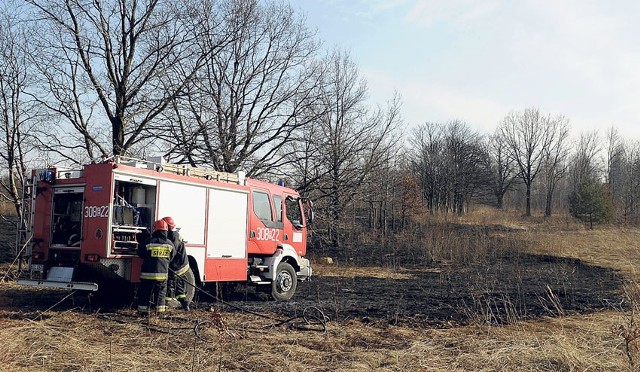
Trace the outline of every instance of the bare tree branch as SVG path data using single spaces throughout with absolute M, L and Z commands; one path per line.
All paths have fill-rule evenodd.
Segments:
M 195 31 L 194 12 L 189 3 L 178 3 L 166 0 L 117 0 L 86 2 L 78 0 L 28 0 L 41 26 L 46 29 L 37 40 L 40 47 L 36 60 L 45 77 L 39 99 L 65 122 L 70 122 L 81 137 L 72 137 L 85 147 L 88 158 L 95 158 L 94 150 L 100 155 L 125 154 L 140 141 L 144 131 L 184 89 L 210 56 L 210 52 L 195 48 L 198 35 Z M 104 146 L 103 136 L 108 133 L 110 146 Z M 179 70 L 183 74 L 175 74 Z
M 167 154 L 174 159 L 211 167 L 217 170 L 233 172 L 242 167 L 250 175 L 257 176 L 268 173 L 288 162 L 286 155 L 282 150 L 285 145 L 293 140 L 295 133 L 309 123 L 314 118 L 302 115 L 317 99 L 315 87 L 319 84 L 320 66 L 313 62 L 318 47 L 310 33 L 289 5 L 272 3 L 264 4 L 257 0 L 224 3 L 219 7 L 212 7 L 202 14 L 199 43 L 201 49 L 208 50 L 220 45 L 217 34 L 225 32 L 230 34 L 229 43 L 222 45 L 211 58 L 179 99 L 179 104 L 173 112 L 181 118 L 169 117 L 165 124 L 172 129 L 163 139 L 173 144 Z M 189 133 L 188 138 L 177 138 L 178 133 Z M 188 141 L 181 144 L 175 141 Z

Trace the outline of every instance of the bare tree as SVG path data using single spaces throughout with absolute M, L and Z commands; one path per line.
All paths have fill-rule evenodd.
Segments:
M 623 158 L 621 162 L 621 174 L 625 176 L 621 180 L 621 190 L 623 215 L 628 222 L 637 222 L 637 213 L 639 209 L 638 203 L 640 200 L 639 189 L 640 191 L 640 142 L 636 141 L 630 141 L 624 145 Z
M 505 140 L 498 129 L 493 135 L 489 137 L 487 144 L 488 151 L 491 163 L 491 170 L 493 177 L 493 193 L 496 198 L 497 207 L 502 209 L 504 205 L 504 197 L 507 192 L 511 190 L 518 176 L 516 163 L 512 158 L 508 156 L 508 148 L 506 147 Z
M 366 83 L 361 77 L 356 66 L 347 53 L 335 52 L 324 60 L 327 68 L 318 87 L 321 99 L 305 113 L 313 118 L 312 126 L 307 133 L 310 146 L 308 154 L 313 162 L 314 171 L 305 173 L 305 190 L 316 196 L 320 206 L 326 208 L 329 238 L 332 247 L 338 247 L 340 243 L 338 228 L 344 215 L 346 206 L 370 183 L 373 172 L 387 164 L 392 154 L 391 150 L 399 139 L 394 134 L 400 123 L 400 100 L 397 95 L 390 101 L 387 107 L 372 111 L 366 106 L 367 92 Z
M 231 42 L 216 52 L 189 86 L 187 92 L 174 108 L 175 117 L 168 120 L 174 139 L 168 155 L 180 162 L 187 162 L 193 165 L 206 165 L 221 171 L 233 172 L 242 167 L 250 175 L 257 176 L 271 171 L 288 163 L 287 153 L 281 150 L 315 117 L 301 114 L 311 112 L 309 108 L 317 99 L 317 88 L 321 67 L 315 62 L 318 46 L 314 39 L 314 34 L 309 31 L 290 5 L 283 3 L 264 3 L 257 0 L 226 2 L 221 7 L 209 9 L 210 16 L 199 26 L 208 29 L 217 27 L 232 31 Z M 217 39 L 206 37 L 214 34 L 203 30 L 198 41 L 201 50 L 208 50 L 217 46 Z M 221 20 L 213 17 L 216 13 L 224 14 Z
M 441 180 L 444 173 L 444 147 L 440 125 L 435 123 L 426 123 L 412 131 L 412 136 L 408 139 L 413 151 L 412 170 L 416 175 L 429 211 L 434 214 L 443 203 L 441 201 Z
M 78 0 L 28 0 L 34 11 L 34 18 L 41 30 L 40 37 L 35 40 L 39 47 L 36 59 L 44 78 L 42 102 L 65 123 L 70 123 L 75 136 L 66 138 L 69 142 L 67 149 L 84 148 L 88 157 L 125 154 L 142 139 L 142 132 L 184 89 L 211 53 L 195 55 L 201 51 L 193 47 L 196 37 L 194 15 L 198 10 L 190 8 L 190 2 L 183 3 L 166 0 L 114 0 L 89 2 Z M 110 138 L 110 146 L 104 146 L 104 137 Z M 171 74 L 178 69 L 183 75 Z
M 17 18 L 16 8 L 9 9 L 13 4 L 6 3 L 6 8 L 0 8 L 0 123 L 2 127 L 0 134 L 0 168 L 2 172 L 0 178 L 0 196 L 3 202 L 9 202 L 13 205 L 17 214 L 21 218 L 21 211 L 22 199 L 21 188 L 27 169 L 26 161 L 30 151 L 28 144 L 28 133 L 35 124 L 39 113 L 38 108 L 29 95 L 28 92 L 33 81 L 33 71 L 27 59 L 30 34 L 27 29 L 22 26 Z
M 547 131 L 550 137 L 548 146 L 543 149 L 543 175 L 546 194 L 545 201 L 545 216 L 549 217 L 552 213 L 553 197 L 555 191 L 558 183 L 565 175 L 568 165 L 567 158 L 569 154 L 569 149 L 567 145 L 567 141 L 569 133 L 569 127 L 568 120 L 561 116 L 559 116 L 554 119 L 549 121 Z
M 499 127 L 500 135 L 504 137 L 509 152 L 509 156 L 517 163 L 519 171 L 519 175 L 526 187 L 526 215 L 531 217 L 531 192 L 534 181 L 542 169 L 545 158 L 545 152 L 553 142 L 555 134 L 552 130 L 553 128 L 553 123 L 559 120 L 553 118 L 549 115 L 544 115 L 536 108 L 528 108 L 520 112 L 514 112 L 505 117 Z
M 579 138 L 575 146 L 575 150 L 572 161 L 571 170 L 572 168 L 571 175 L 573 188 L 573 192 L 580 183 L 587 182 L 594 182 L 599 181 L 601 169 L 598 156 L 601 150 L 601 145 L 599 139 L 598 131 L 590 131 L 592 132 L 581 133 Z
M 606 133 L 606 167 L 605 171 L 607 184 L 617 209 L 618 208 L 623 205 L 623 192 L 626 175 L 624 172 L 624 165 L 626 149 L 625 143 L 617 130 L 612 126 Z
M 466 123 L 457 120 L 448 123 L 444 130 L 444 135 L 446 154 L 446 169 L 450 183 L 449 187 L 451 204 L 451 210 L 459 215 L 463 214 L 475 193 L 482 189 L 486 189 L 489 183 L 489 158 L 483 145 L 483 140 L 479 133 L 470 129 Z
M 450 212 L 461 214 L 465 211 L 473 196 L 483 190 L 487 190 L 490 182 L 490 164 L 489 155 L 483 143 L 482 137 L 476 132 L 471 130 L 467 124 L 458 120 L 445 123 L 427 123 L 414 131 L 410 141 L 413 148 L 413 168 L 418 177 L 429 207 L 433 214 L 437 211 Z

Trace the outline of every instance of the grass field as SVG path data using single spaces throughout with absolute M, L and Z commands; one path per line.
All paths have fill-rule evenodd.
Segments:
M 10 371 L 144 371 L 162 370 L 183 371 L 356 371 L 371 370 L 394 371 L 636 371 L 640 364 L 637 340 L 640 291 L 638 243 L 640 229 L 604 227 L 591 231 L 563 216 L 554 220 L 527 219 L 481 210 L 453 223 L 477 226 L 490 226 L 479 239 L 485 239 L 493 250 L 488 256 L 478 251 L 458 254 L 465 257 L 419 269 L 400 264 L 374 268 L 337 263 L 315 265 L 316 278 L 287 305 L 247 298 L 224 304 L 201 303 L 190 313 L 176 311 L 168 318 L 137 318 L 129 308 L 108 311 L 96 308 L 83 294 L 60 291 L 38 290 L 16 286 L 8 276 L 0 285 L 0 369 Z M 445 298 L 455 298 L 450 293 L 434 295 L 450 284 L 465 286 L 462 281 L 446 282 L 442 278 L 472 277 L 491 284 L 453 293 L 466 301 L 478 294 L 477 289 L 498 289 L 507 276 L 491 276 L 493 272 L 504 272 L 510 259 L 521 262 L 512 273 L 521 277 L 508 297 L 502 292 L 490 305 L 461 307 L 461 302 L 449 301 L 449 312 L 465 315 L 449 321 L 446 317 L 424 318 L 438 313 L 430 312 L 427 296 L 440 296 L 439 306 L 446 306 Z M 404 287 L 385 299 L 392 287 L 411 285 L 418 278 L 440 278 L 438 283 L 417 283 L 427 293 L 423 299 L 417 291 L 398 298 Z M 371 297 L 381 298 L 379 316 L 348 307 L 359 301 L 370 306 Z M 534 294 L 540 297 L 519 301 L 527 306 L 542 304 L 536 311 L 512 312 L 519 297 Z M 603 281 L 610 281 L 615 288 L 606 288 L 610 298 L 599 298 Z M 364 282 L 385 289 L 378 292 L 360 287 Z M 444 245 L 465 246 L 453 238 L 449 237 Z M 385 308 L 394 305 L 407 307 L 393 313 Z M 3 264 L 0 275 L 11 272 L 8 264 Z M 546 264 L 551 271 L 539 272 L 535 268 Z M 426 308 L 414 317 L 410 312 L 420 311 L 421 306 Z M 528 284 L 534 287 L 530 290 L 520 288 Z M 503 315 L 490 317 L 488 311 Z M 459 263 L 460 270 L 449 269 Z M 595 273 L 590 287 L 590 273 Z

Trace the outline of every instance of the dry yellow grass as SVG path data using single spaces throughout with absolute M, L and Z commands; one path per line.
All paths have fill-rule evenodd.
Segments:
M 316 274 L 324 276 L 355 277 L 370 277 L 382 279 L 396 280 L 403 279 L 412 279 L 413 275 L 405 273 L 403 268 L 377 267 L 373 269 L 370 267 L 346 266 L 338 264 L 333 264 L 331 265 L 315 265 L 314 270 Z M 439 270 L 434 269 L 434 273 Z
M 188 322 L 155 319 L 150 322 L 126 319 L 126 324 L 98 315 L 89 315 L 69 312 L 55 314 L 46 320 L 3 319 L 0 336 L 4 341 L 0 347 L 3 370 L 60 371 L 144 371 L 157 369 L 178 371 L 205 370 L 252 370 L 275 371 L 324 370 L 358 371 L 367 370 L 545 370 L 620 370 L 626 367 L 623 353 L 609 329 L 619 320 L 607 314 L 561 319 L 550 319 L 502 327 L 477 326 L 443 330 L 415 330 L 386 326 L 367 325 L 357 322 L 330 324 L 327 334 L 315 332 L 302 333 L 284 329 L 256 329 L 245 326 L 256 322 L 244 316 L 235 316 L 227 320 L 232 335 L 219 332 L 212 327 L 204 327 L 197 338 Z
M 383 323 L 350 320 L 339 322 L 328 320 L 326 332 L 290 328 L 288 323 L 276 325 L 278 316 L 273 314 L 271 319 L 247 313 L 223 313 L 201 310 L 167 319 L 133 317 L 130 310 L 113 313 L 89 313 L 76 308 L 63 311 L 55 308 L 45 312 L 29 311 L 15 306 L 12 296 L 21 289 L 10 282 L 0 283 L 0 369 L 10 371 L 144 371 L 162 370 L 183 371 L 464 371 L 623 371 L 636 369 L 638 353 L 634 332 L 638 333 L 635 302 L 625 309 L 613 309 L 595 313 L 533 320 L 503 326 L 475 325 L 463 327 L 449 326 L 443 329 L 398 327 Z M 524 248 L 531 253 L 576 258 L 592 264 L 619 270 L 629 285 L 630 300 L 637 299 L 638 266 L 640 259 L 637 251 L 640 229 L 602 228 L 590 231 L 573 222 L 533 222 L 484 210 L 480 216 L 472 213 L 464 223 L 495 224 L 518 228 L 500 234 L 515 234 L 533 243 Z M 321 265 L 315 270 L 323 276 L 375 276 L 382 279 L 410 279 L 401 269 L 377 268 L 373 274 L 371 269 L 337 265 Z
M 613 311 L 582 316 L 546 319 L 500 327 L 490 326 L 475 326 L 446 329 L 409 329 L 380 324 L 366 324 L 356 321 L 341 323 L 328 322 L 327 332 L 297 331 L 284 327 L 262 328 L 267 322 L 252 315 L 226 314 L 224 323 L 227 329 L 221 331 L 211 323 L 204 323 L 196 337 L 193 324 L 206 321 L 207 314 L 200 313 L 189 321 L 153 318 L 149 321 L 115 314 L 85 314 L 77 311 L 49 312 L 39 319 L 33 314 L 2 311 L 0 319 L 0 363 L 6 371 L 139 371 L 162 370 L 185 371 L 247 370 L 258 371 L 287 371 L 440 370 L 469 371 L 473 370 L 502 371 L 524 370 L 536 371 L 577 370 L 624 370 L 628 366 L 622 340 L 611 330 L 625 322 L 626 314 Z
M 542 253 L 557 256 L 577 258 L 590 263 L 619 270 L 629 279 L 636 280 L 640 279 L 640 257 L 639 252 L 640 230 L 636 228 L 624 228 L 602 227 L 594 230 L 560 231 L 539 231 L 526 233 L 529 240 L 537 242 L 536 249 L 537 253 Z

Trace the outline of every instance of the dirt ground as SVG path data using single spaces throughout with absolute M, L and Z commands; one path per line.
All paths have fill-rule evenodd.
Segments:
M 621 281 L 613 270 L 591 266 L 577 260 L 521 254 L 515 267 L 499 259 L 491 269 L 476 267 L 369 268 L 317 265 L 315 279 L 300 284 L 296 296 L 289 302 L 275 302 L 240 286 L 222 302 L 198 301 L 190 314 L 174 309 L 168 319 L 137 319 L 132 308 L 108 309 L 95 308 L 85 294 L 65 291 L 32 289 L 0 282 L 0 352 L 5 356 L 0 359 L 7 371 L 144 371 L 170 369 L 177 371 L 336 371 L 380 370 L 385 371 L 421 370 L 425 371 L 516 370 L 546 371 L 621 368 L 625 360 L 619 337 L 608 331 L 626 321 L 620 315 L 621 293 Z M 594 360 L 594 350 L 606 353 Z M 603 339 L 594 345 L 593 339 Z
M 349 274 L 349 268 L 322 266 L 316 268 L 317 274 L 311 281 L 300 283 L 295 297 L 289 302 L 266 301 L 259 296 L 247 295 L 243 297 L 241 290 L 227 300 L 230 305 L 256 312 L 268 311 L 287 316 L 298 316 L 305 308 L 316 307 L 332 320 L 339 321 L 359 320 L 365 322 L 382 322 L 399 326 L 445 328 L 479 322 L 498 324 L 547 316 L 587 313 L 605 309 L 619 309 L 622 302 L 622 279 L 614 270 L 586 264 L 579 260 L 540 255 L 520 254 L 515 257 L 499 257 L 489 266 L 452 267 L 448 265 L 411 268 L 358 268 L 358 275 Z M 226 311 L 235 311 L 232 307 Z
M 330 264 L 315 264 L 314 275 L 310 281 L 298 283 L 297 293 L 291 301 L 283 302 L 269 300 L 260 292 L 241 284 L 230 286 L 231 290 L 217 291 L 211 284 L 202 289 L 193 308 L 207 309 L 216 305 L 228 312 L 274 313 L 286 317 L 296 317 L 309 308 L 322 312 L 329 319 L 335 321 L 355 320 L 413 327 L 447 328 L 475 323 L 502 324 L 548 316 L 580 314 L 609 309 L 620 309 L 623 301 L 622 275 L 614 269 L 596 266 L 577 259 L 527 253 L 509 248 L 482 253 L 483 257 L 454 262 L 434 261 L 421 265 L 397 264 L 382 266 L 373 266 Z M 10 290 L 4 297 L 0 297 L 0 306 L 28 307 L 34 310 L 43 310 L 55 304 L 49 301 L 66 292 L 52 291 L 49 296 L 47 291 L 18 287 Z M 97 307 L 85 293 L 79 292 L 56 306 L 63 309 L 69 306 L 88 308 Z M 35 302 L 31 293 L 39 293 Z M 211 295 L 217 295 L 220 300 L 214 301 Z
M 548 316 L 580 314 L 609 309 L 619 309 L 623 298 L 621 277 L 615 270 L 587 264 L 579 260 L 542 255 L 519 254 L 495 258 L 491 265 L 469 266 L 434 265 L 430 267 L 362 267 L 354 268 L 335 265 L 316 265 L 314 278 L 309 281 L 299 283 L 297 293 L 291 301 L 284 302 L 272 301 L 253 289 L 239 285 L 224 294 L 221 301 L 215 301 L 205 293 L 216 293 L 211 286 L 205 287 L 194 305 L 195 309 L 207 309 L 215 305 L 227 312 L 275 313 L 283 317 L 297 316 L 309 308 L 321 311 L 328 319 L 341 322 L 355 320 L 366 322 L 378 322 L 401 326 L 446 328 L 480 322 L 499 324 Z M 22 287 L 13 287 L 0 296 L 0 307 L 26 307 L 32 310 L 44 310 L 54 305 L 67 291 L 45 291 Z M 61 311 L 70 307 L 91 307 L 91 302 L 80 292 L 57 305 Z
M 640 331 L 627 324 L 624 287 L 627 280 L 619 270 L 574 258 L 528 253 L 509 242 L 477 254 L 470 252 L 454 260 L 425 260 L 419 265 L 396 261 L 377 266 L 355 263 L 322 264 L 316 259 L 313 280 L 298 284 L 298 291 L 291 301 L 277 302 L 241 284 L 224 293 L 221 301 L 214 301 L 203 291 L 189 314 L 176 309 L 168 319 L 139 319 L 131 306 L 116 309 L 100 308 L 87 293 L 37 289 L 18 286 L 6 279 L 0 285 L 0 361 L 9 370 L 117 371 L 122 370 L 148 371 L 168 368 L 187 371 L 242 370 L 443 370 L 512 370 L 522 368 L 529 370 L 608 370 L 624 367 L 634 341 L 628 336 Z M 216 287 L 206 286 L 207 293 L 216 293 Z

